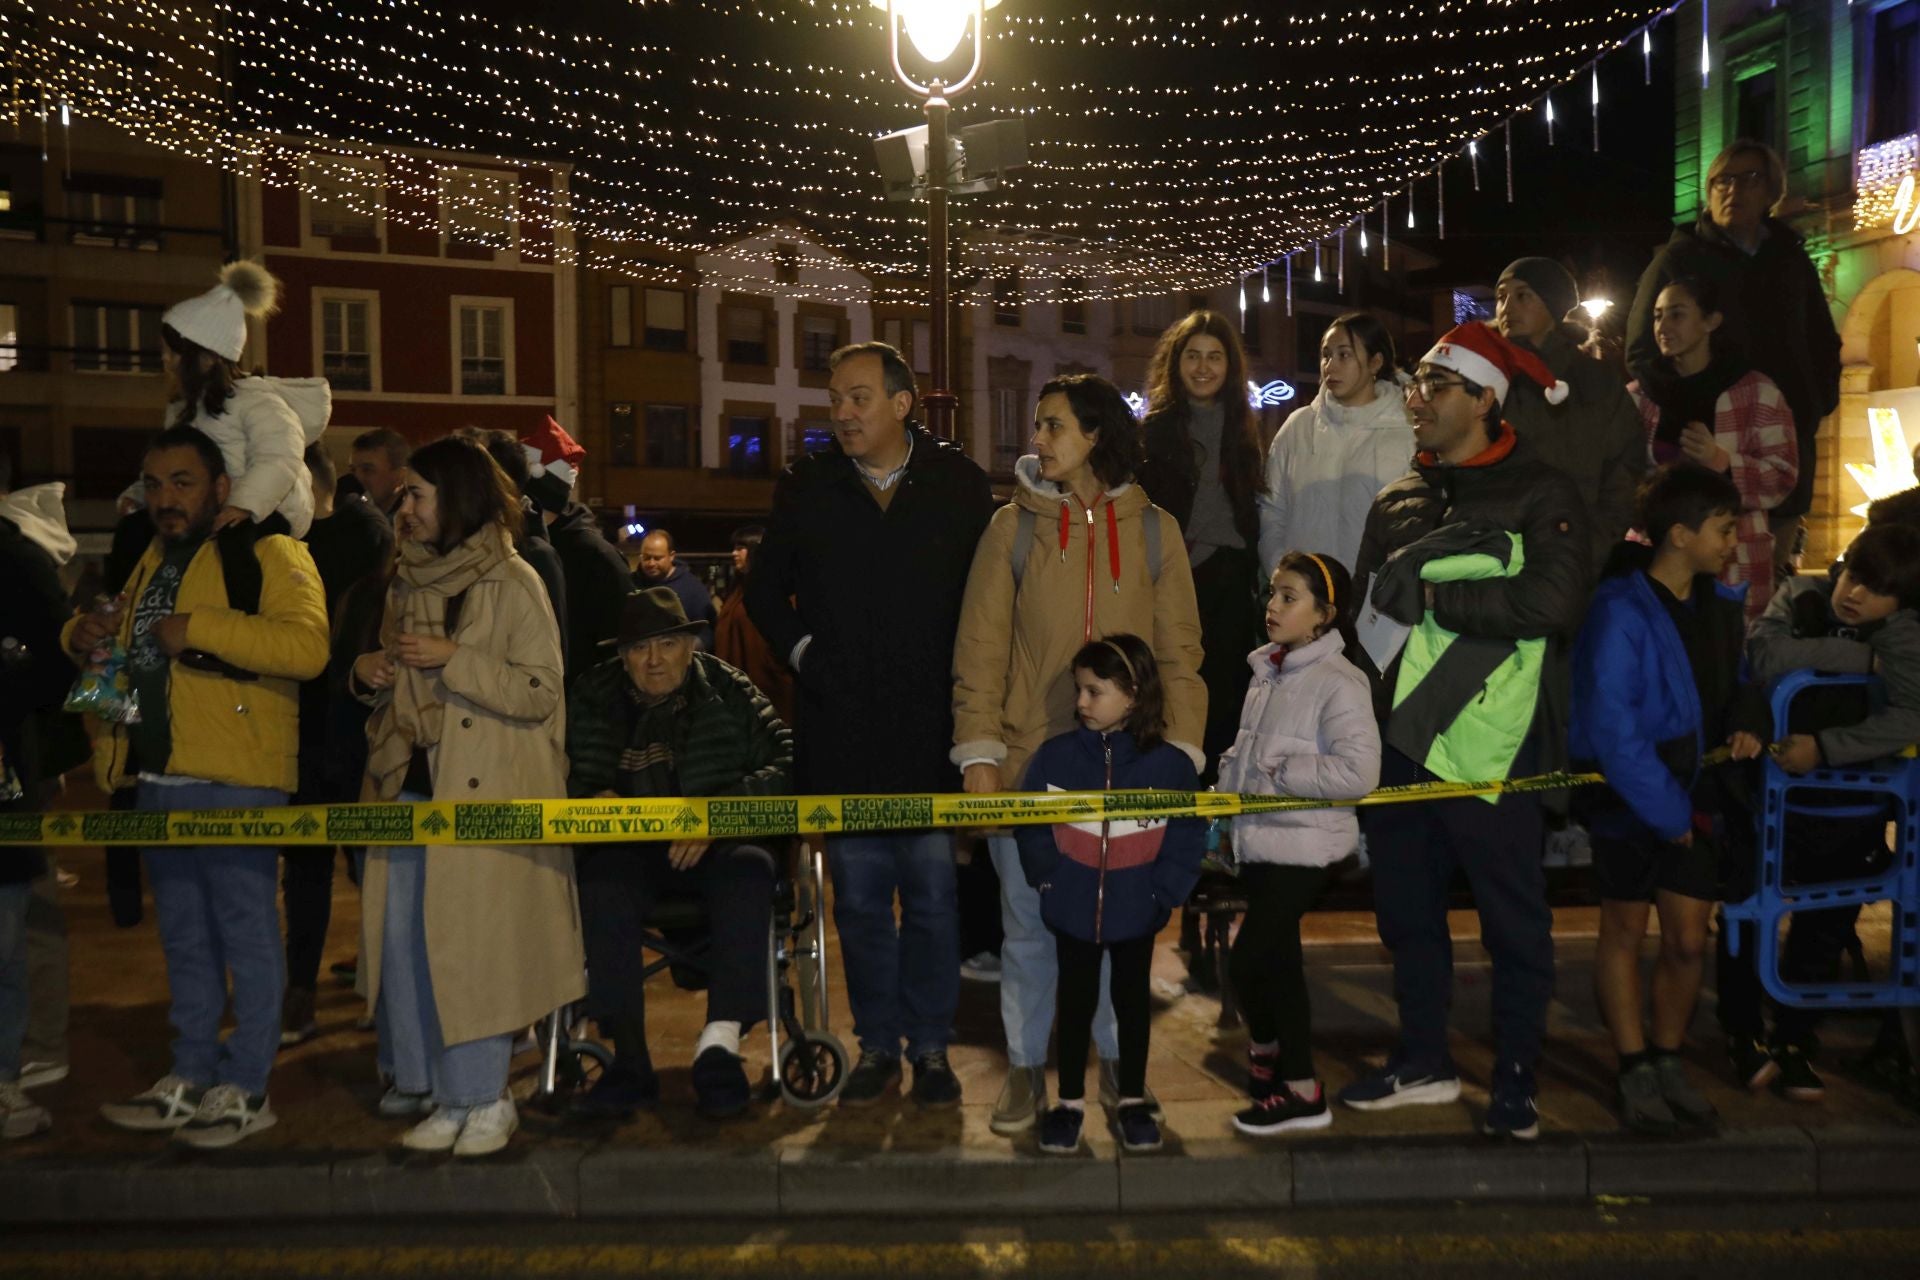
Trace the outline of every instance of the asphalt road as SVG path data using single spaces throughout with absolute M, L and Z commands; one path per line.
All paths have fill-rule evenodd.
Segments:
M 467 1225 L 270 1226 L 247 1230 L 13 1231 L 0 1253 L 0 1275 L 89 1280 L 268 1277 L 677 1277 L 866 1276 L 1227 1277 L 1457 1276 L 1761 1278 L 1829 1274 L 1896 1277 L 1920 1274 L 1920 1221 L 1907 1201 L 1670 1205 L 1616 1201 L 1557 1207 L 1299 1211 L 1260 1218 L 1062 1217 L 1006 1226 L 968 1222 L 870 1223 L 848 1220 L 756 1229 L 746 1224 L 479 1223 Z

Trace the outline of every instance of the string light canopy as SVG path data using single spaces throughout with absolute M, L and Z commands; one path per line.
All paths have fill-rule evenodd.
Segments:
M 569 184 L 519 184 L 520 219 L 574 225 L 577 260 L 663 278 L 774 223 L 798 220 L 822 250 L 781 248 L 782 292 L 844 302 L 857 296 L 840 283 L 809 283 L 805 267 L 858 267 L 873 280 L 875 301 L 918 301 L 925 272 L 922 220 L 912 205 L 886 201 L 871 159 L 871 138 L 907 125 L 914 114 L 888 64 L 883 0 L 585 0 L 563 7 L 471 0 L 456 11 L 429 0 L 0 0 L 0 29 L 15 136 L 44 139 L 49 110 L 109 121 L 147 140 L 268 182 L 325 189 L 330 201 L 376 203 L 386 220 L 437 226 L 436 202 L 461 199 L 431 167 L 387 163 L 378 188 L 367 183 L 368 165 L 413 148 L 572 165 Z M 1158 295 L 1230 284 L 1357 224 L 1374 207 L 1408 194 L 1416 177 L 1444 178 L 1443 165 L 1612 51 L 1672 10 L 1657 0 L 1404 0 L 1379 8 L 1294 12 L 1256 0 L 1121 0 L 1094 13 L 1060 0 L 990 0 L 982 37 L 970 2 L 894 0 L 920 50 L 941 45 L 940 16 L 962 11 L 951 61 L 971 60 L 971 40 L 986 39 L 985 69 L 954 123 L 1018 116 L 1026 120 L 1031 160 L 993 192 L 954 203 L 958 239 L 1044 246 L 1046 273 L 1022 281 L 1029 301 Z M 775 274 L 736 249 L 742 281 Z

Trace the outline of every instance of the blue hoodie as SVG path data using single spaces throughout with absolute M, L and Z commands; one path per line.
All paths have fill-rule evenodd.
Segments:
M 1156 933 L 1194 888 L 1204 850 L 1205 824 L 1200 818 L 1104 821 L 1019 827 L 1015 834 L 1026 878 L 1040 892 L 1042 920 L 1054 931 L 1092 943 L 1123 942 Z M 1198 777 L 1188 756 L 1165 742 L 1142 754 L 1128 733 L 1102 734 L 1083 727 L 1047 740 L 1035 753 L 1026 771 L 1024 789 L 1031 791 L 1098 791 L 1152 789 L 1191 792 L 1198 788 Z

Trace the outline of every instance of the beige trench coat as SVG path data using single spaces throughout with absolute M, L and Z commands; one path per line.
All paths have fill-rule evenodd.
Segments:
M 427 846 L 424 906 L 428 960 L 443 1040 L 450 1045 L 519 1030 L 585 993 L 585 967 L 571 847 L 547 845 Z M 442 741 L 433 755 L 434 800 L 449 801 L 565 798 L 567 772 L 561 656 L 557 625 L 543 585 L 534 570 L 515 555 L 476 581 L 466 594 L 453 637 L 460 649 L 441 671 L 437 692 L 446 710 Z M 370 848 L 362 890 L 361 971 L 370 1010 L 379 995 L 388 860 L 384 848 Z M 372 734 L 387 711 L 388 694 L 379 695 L 368 730 Z

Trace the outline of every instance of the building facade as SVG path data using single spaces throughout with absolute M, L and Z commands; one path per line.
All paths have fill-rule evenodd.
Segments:
M 1802 234 L 1824 281 L 1842 343 L 1841 407 L 1821 425 L 1814 509 L 1809 517 L 1809 555 L 1818 562 L 1836 555 L 1862 523 L 1852 510 L 1871 495 L 1853 469 L 1873 466 L 1872 423 L 1900 423 L 1910 446 L 1920 436 L 1920 195 L 1920 0 L 1746 0 L 1709 9 L 1710 57 L 1704 84 L 1699 67 L 1681 58 L 1677 94 L 1675 216 L 1691 222 L 1704 207 L 1704 177 L 1715 154 L 1736 137 L 1757 137 L 1777 148 L 1786 160 L 1790 192 L 1777 213 Z M 1675 30 L 1699 19 L 1691 5 L 1677 16 Z

